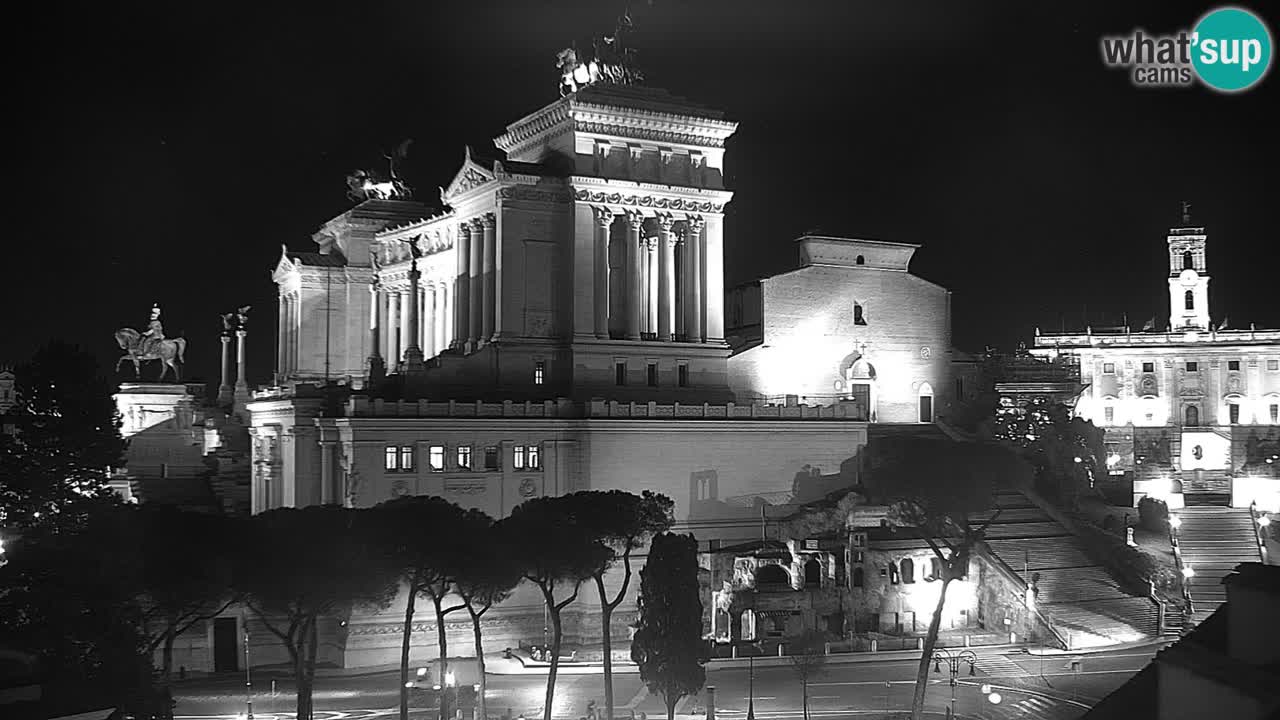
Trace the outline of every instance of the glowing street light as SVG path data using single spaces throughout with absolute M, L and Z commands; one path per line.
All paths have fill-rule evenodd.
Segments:
M 997 705 L 1001 703 L 1003 697 L 997 692 L 992 692 L 987 695 L 987 699 L 993 704 Z
M 1185 565 L 1181 571 L 1184 578 L 1188 579 L 1192 578 L 1195 574 L 1194 569 L 1189 565 Z
M 1271 522 L 1268 515 L 1261 515 L 1257 520 L 1258 525 L 1264 528 L 1269 526 Z M 2 553 L 2 549 L 0 549 L 0 553 Z
M 1168 521 L 1171 528 L 1177 529 L 1181 526 L 1182 522 L 1181 518 L 1176 514 L 1170 516 Z

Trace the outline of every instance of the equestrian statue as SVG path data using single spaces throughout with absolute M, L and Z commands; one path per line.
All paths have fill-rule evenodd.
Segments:
M 115 333 L 115 339 L 126 354 L 119 359 L 116 368 L 117 373 L 124 361 L 133 361 L 136 376 L 141 379 L 140 366 L 143 361 L 160 360 L 163 366 L 159 380 L 163 381 L 169 370 L 173 369 L 174 381 L 180 380 L 180 373 L 175 361 L 184 364 L 185 338 L 166 339 L 160 318 L 161 310 L 157 303 L 151 310 L 151 316 L 145 332 L 140 332 L 132 328 L 122 328 Z

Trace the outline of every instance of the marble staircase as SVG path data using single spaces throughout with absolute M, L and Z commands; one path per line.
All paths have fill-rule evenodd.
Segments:
M 1263 562 L 1257 542 L 1250 510 L 1245 508 L 1199 506 L 1183 508 L 1175 513 L 1182 523 L 1176 532 L 1183 567 L 1191 567 L 1194 575 L 1185 582 L 1191 596 L 1193 611 L 1187 623 L 1193 626 L 1201 622 L 1226 601 L 1226 592 L 1221 580 L 1242 562 Z

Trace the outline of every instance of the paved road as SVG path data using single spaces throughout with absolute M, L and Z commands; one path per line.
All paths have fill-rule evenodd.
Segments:
M 1073 720 L 1148 663 L 1161 645 L 1087 655 L 1035 657 L 1022 652 L 980 653 L 974 677 L 963 672 L 955 686 L 956 710 L 962 716 L 995 720 L 1038 718 Z M 826 719 L 865 711 L 907 708 L 910 703 L 916 668 L 915 660 L 881 660 L 870 662 L 830 664 L 809 684 L 811 714 Z M 372 675 L 317 678 L 315 704 L 320 720 L 357 720 L 395 715 L 398 704 L 398 672 Z M 187 682 L 177 688 L 178 714 L 191 719 L 215 720 L 233 717 L 245 711 L 244 680 L 230 678 Z M 790 666 L 757 667 L 754 680 L 755 708 L 758 718 L 783 720 L 800 716 L 801 685 Z M 490 714 L 511 710 L 513 715 L 540 716 L 545 685 L 544 675 L 491 676 L 487 690 Z M 749 669 L 714 667 L 708 670 L 708 684 L 716 687 L 717 712 L 728 720 L 743 720 L 748 705 Z M 569 675 L 558 678 L 554 715 L 559 719 L 585 716 L 587 701 L 603 699 L 600 675 Z M 291 719 L 293 707 L 292 685 L 278 677 L 275 697 L 269 693 L 270 680 L 255 679 L 254 720 Z M 666 715 L 660 699 L 649 695 L 635 673 L 615 675 L 615 700 L 618 706 L 654 717 Z M 945 666 L 941 675 L 930 674 L 927 708 L 941 712 L 950 701 L 951 691 Z M 701 713 L 705 696 L 684 699 L 677 711 L 683 713 Z M 415 718 L 433 720 L 436 713 L 415 697 Z M 991 704 L 979 689 L 987 683 L 1002 696 L 999 705 Z M 1071 667 L 1073 657 L 1082 660 L 1078 671 Z

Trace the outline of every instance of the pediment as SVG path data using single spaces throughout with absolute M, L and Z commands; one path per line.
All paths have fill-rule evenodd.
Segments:
M 469 147 L 465 152 L 463 163 L 451 182 L 441 193 L 441 201 L 449 205 L 454 198 L 471 190 L 494 180 L 495 176 L 492 168 L 486 168 L 474 159 Z
M 289 257 L 287 247 L 282 244 L 281 247 L 282 253 L 272 273 L 272 280 L 278 283 L 297 271 L 294 261 Z

